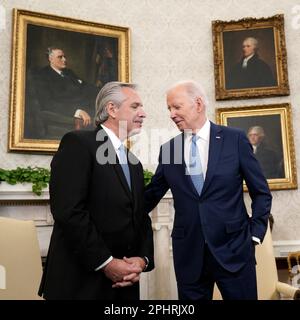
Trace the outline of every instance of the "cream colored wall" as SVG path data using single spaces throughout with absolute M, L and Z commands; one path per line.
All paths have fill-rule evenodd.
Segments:
M 24 9 L 97 22 L 131 27 L 131 69 L 132 81 L 139 84 L 141 93 L 148 116 L 145 126 L 148 131 L 152 127 L 174 129 L 173 124 L 169 121 L 164 98 L 165 89 L 175 81 L 186 79 L 195 79 L 203 84 L 211 101 L 211 105 L 208 113 L 210 119 L 214 120 L 216 107 L 251 105 L 290 102 L 292 106 L 296 156 L 300 160 L 300 133 L 297 127 L 300 117 L 299 105 L 300 97 L 300 61 L 299 57 L 300 45 L 300 30 L 292 24 L 298 21 L 293 9 L 300 4 L 298 0 L 268 0 L 264 1 L 258 0 L 251 1 L 239 0 L 189 0 L 92 0 L 88 1 L 68 0 L 61 1 L 57 0 L 5 0 L 0 2 L 5 10 L 5 26 L 0 25 L 1 30 L 0 53 L 0 81 L 1 85 L 0 96 L 0 167 L 11 168 L 18 166 L 31 165 L 49 166 L 51 157 L 39 155 L 28 155 L 13 153 L 7 153 L 7 140 L 9 104 L 12 20 L 12 8 Z M 266 17 L 283 12 L 285 16 L 285 27 L 288 61 L 289 80 L 291 92 L 291 96 L 260 99 L 216 102 L 214 98 L 214 84 L 211 21 L 219 19 L 227 21 L 244 17 Z M 300 220 L 299 216 L 300 198 L 300 191 L 296 190 L 272 192 L 274 198 L 272 212 L 275 219 L 275 226 L 273 236 L 275 240 L 295 240 L 300 239 Z M 158 152 L 158 144 L 157 137 L 153 138 L 151 152 L 155 160 Z M 153 170 L 156 164 L 146 164 L 145 166 Z M 297 167 L 299 177 L 299 161 Z

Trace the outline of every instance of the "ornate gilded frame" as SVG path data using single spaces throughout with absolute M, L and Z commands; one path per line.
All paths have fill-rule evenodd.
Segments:
M 264 125 L 269 127 L 269 131 L 264 130 L 268 134 L 273 136 L 273 143 L 275 142 L 281 152 L 283 161 L 283 168 L 284 176 L 279 178 L 267 179 L 269 186 L 271 190 L 296 189 L 297 187 L 297 176 L 294 143 L 291 114 L 291 107 L 289 103 L 284 103 L 280 104 L 275 104 L 254 106 L 227 108 L 218 108 L 216 111 L 216 119 L 217 123 L 225 126 L 229 125 L 234 127 L 238 127 L 242 129 L 247 133 L 247 129 L 251 126 L 264 124 Z M 278 118 L 277 128 L 274 118 Z M 277 138 L 281 136 L 281 141 Z
M 67 37 L 70 33 L 80 34 L 87 37 L 115 39 L 118 54 L 117 63 L 118 81 L 130 82 L 130 33 L 129 28 L 125 27 L 115 26 L 80 20 L 24 10 L 14 9 L 13 28 L 11 89 L 10 112 L 9 137 L 8 142 L 8 150 L 13 152 L 52 153 L 56 151 L 59 144 L 59 140 L 45 140 L 38 138 L 28 139 L 24 137 L 25 101 L 26 97 L 25 92 L 26 88 L 26 66 L 28 40 L 27 37 L 28 26 L 35 26 L 38 28 L 51 28 L 51 30 L 64 30 L 56 32 L 65 32 Z
M 216 100 L 262 97 L 289 95 L 289 88 L 287 66 L 287 58 L 284 29 L 284 17 L 281 13 L 272 17 L 256 19 L 257 18 L 246 18 L 235 21 L 222 21 L 218 20 L 212 22 L 213 50 L 214 60 L 215 94 Z M 265 57 L 270 59 L 266 61 L 271 63 L 274 77 L 277 85 L 266 87 L 258 87 L 240 88 L 234 87 L 230 88 L 229 83 L 230 76 L 232 75 L 231 68 L 234 63 L 236 64 L 241 57 L 240 51 L 242 42 L 246 37 L 255 37 L 265 41 L 259 41 L 259 52 L 263 52 Z

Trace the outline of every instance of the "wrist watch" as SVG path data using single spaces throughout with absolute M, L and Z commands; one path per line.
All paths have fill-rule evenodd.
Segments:
M 144 256 L 145 257 L 142 257 L 145 263 L 145 267 L 144 267 L 143 271 L 146 271 L 148 267 L 149 263 L 149 261 L 148 257 Z

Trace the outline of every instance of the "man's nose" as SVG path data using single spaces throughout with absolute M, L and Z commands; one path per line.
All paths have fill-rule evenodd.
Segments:
M 170 113 L 170 118 L 173 119 L 177 116 L 176 113 L 176 111 L 175 110 L 171 110 Z
M 144 110 L 142 108 L 139 113 L 139 117 L 143 118 L 147 118 L 145 117 L 147 116 Z

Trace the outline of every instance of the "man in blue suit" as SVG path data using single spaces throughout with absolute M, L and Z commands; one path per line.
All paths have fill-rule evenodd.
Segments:
M 208 120 L 206 116 L 207 99 L 200 85 L 192 81 L 187 81 L 176 84 L 167 91 L 167 103 L 171 118 L 182 133 L 169 141 L 161 147 L 157 170 L 146 190 L 146 209 L 151 212 L 170 187 L 174 198 L 175 216 L 172 237 L 174 262 L 179 299 L 199 300 L 203 299 L 208 300 L 212 299 L 214 283 L 216 282 L 224 299 L 257 299 L 255 260 L 255 245 L 262 242 L 266 231 L 272 198 L 266 181 L 245 133 L 240 130 L 216 125 Z M 252 214 L 249 218 L 243 199 L 243 180 L 245 180 L 252 200 Z

